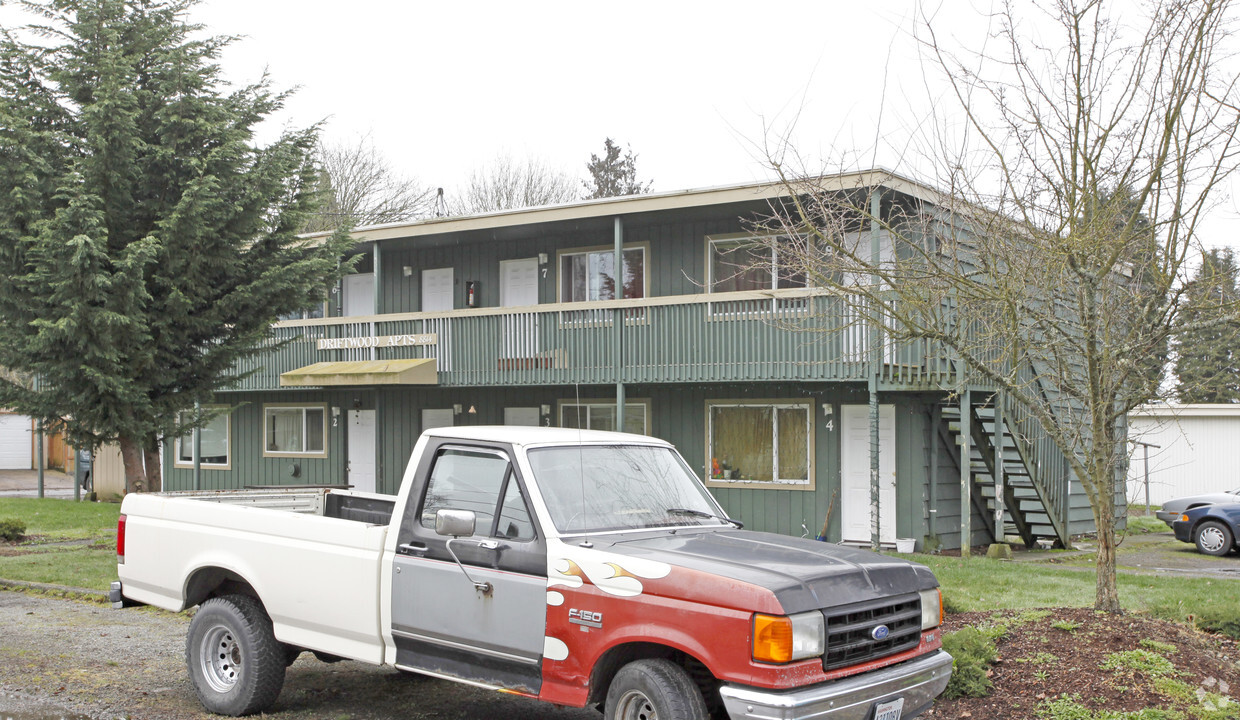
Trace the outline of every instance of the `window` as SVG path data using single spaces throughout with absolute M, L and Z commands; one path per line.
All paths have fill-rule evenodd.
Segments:
M 230 469 L 230 415 L 226 412 L 221 412 L 200 429 L 200 467 L 212 469 Z M 193 434 L 191 430 L 176 439 L 176 454 L 175 465 L 179 467 L 193 467 L 194 459 L 194 449 Z M 182 412 L 180 418 L 181 423 L 193 422 L 193 412 Z
M 322 318 L 326 316 L 326 303 L 320 302 L 306 309 L 292 312 L 281 315 L 278 319 L 280 321 L 291 321 Z
M 616 299 L 615 284 L 614 249 L 600 249 L 573 252 L 563 252 L 559 254 L 559 302 L 603 301 Z M 623 249 L 624 264 L 625 262 L 622 299 L 646 297 L 645 276 L 644 272 L 646 247 Z
M 775 485 L 797 489 L 813 489 L 813 403 L 776 401 L 707 401 L 707 482 L 713 486 L 754 485 Z
M 603 401 L 585 402 L 572 402 L 562 401 L 559 408 L 560 420 L 559 427 L 612 431 L 619 430 L 616 426 L 616 407 L 614 402 Z M 649 408 L 648 400 L 647 401 L 626 402 L 623 432 L 647 435 Z
M 287 455 L 326 455 L 325 443 L 326 429 L 326 405 L 265 405 L 264 410 L 264 454 L 280 456 Z
M 807 287 L 806 274 L 796 264 L 796 244 L 805 242 L 804 238 L 782 237 L 708 237 L 708 252 L 709 286 L 711 292 L 753 291 Z
M 487 536 L 515 540 L 531 540 L 535 537 L 534 528 L 519 484 L 506 457 L 494 451 L 459 448 L 444 448 L 437 454 L 428 484 L 420 518 L 423 527 L 434 529 L 436 522 L 436 512 L 441 509 L 470 510 L 476 515 L 475 536 Z

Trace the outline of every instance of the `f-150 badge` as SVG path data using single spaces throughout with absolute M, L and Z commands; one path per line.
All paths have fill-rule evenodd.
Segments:
M 603 616 L 601 612 L 586 611 L 573 608 L 569 610 L 569 622 L 588 627 L 601 628 Z

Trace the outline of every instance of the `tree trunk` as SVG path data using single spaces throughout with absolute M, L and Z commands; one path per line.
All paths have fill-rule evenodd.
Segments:
M 144 492 L 148 490 L 143 445 L 131 437 L 123 435 L 118 438 L 126 479 L 126 493 L 139 492 Z
M 1108 463 L 1102 463 L 1102 469 L 1094 471 L 1094 480 L 1097 493 L 1097 500 L 1094 504 L 1098 544 L 1095 610 L 1116 613 L 1121 611 L 1118 595 L 1116 575 L 1116 550 L 1114 491 L 1114 479 Z
M 162 492 L 162 475 L 158 439 L 152 436 L 145 445 L 143 453 L 148 490 L 152 492 Z

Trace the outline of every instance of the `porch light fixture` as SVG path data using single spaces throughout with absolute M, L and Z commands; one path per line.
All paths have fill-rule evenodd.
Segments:
M 406 265 L 402 267 L 402 275 L 405 277 L 411 277 L 413 273 L 413 267 Z
M 463 410 L 462 404 L 453 404 L 452 408 L 455 415 L 461 414 Z

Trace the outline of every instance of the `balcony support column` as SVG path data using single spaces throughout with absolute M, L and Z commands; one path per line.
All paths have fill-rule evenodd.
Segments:
M 616 388 L 616 431 L 623 431 L 625 420 L 625 388 L 623 380 L 623 352 L 624 312 L 622 308 L 616 308 L 613 312 L 614 355 L 613 360 Z M 617 216 L 614 220 L 614 231 L 613 282 L 615 300 L 623 299 L 624 289 L 623 227 L 621 218 Z
M 960 547 L 961 557 L 968 558 L 971 552 L 972 488 L 972 439 L 971 435 L 972 411 L 971 391 L 967 383 L 962 383 L 962 388 L 959 394 L 959 417 L 960 429 L 959 433 L 960 453 Z
M 373 314 L 377 315 L 383 312 L 381 305 L 382 295 L 381 250 L 379 242 L 372 243 L 373 263 Z M 372 347 L 369 350 L 370 360 L 377 360 L 376 348 Z M 370 322 L 370 333 L 372 336 L 376 334 L 375 322 Z
M 878 389 L 878 381 L 882 366 L 882 325 L 875 316 L 870 322 L 869 345 L 870 369 L 868 381 L 869 399 L 869 415 L 868 419 L 870 443 L 871 549 L 876 552 L 880 549 L 881 537 L 880 437 L 880 419 Z M 871 267 L 877 267 L 881 257 L 879 214 L 881 210 L 881 193 L 875 188 L 870 195 L 870 219 Z M 876 293 L 882 280 L 875 272 L 870 279 L 872 288 Z M 871 313 L 878 309 L 871 306 Z

